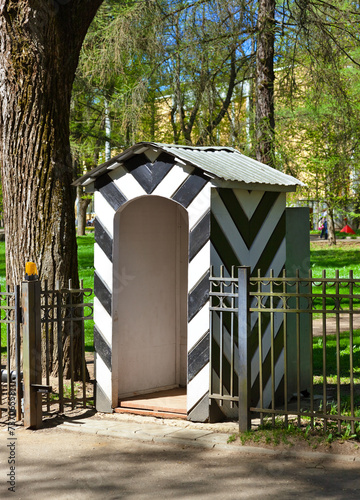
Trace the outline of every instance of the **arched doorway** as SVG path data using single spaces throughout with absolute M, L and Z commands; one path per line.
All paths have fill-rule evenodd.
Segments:
M 113 265 L 113 377 L 114 385 L 113 398 L 125 398 L 186 385 L 187 373 L 187 283 L 188 261 L 188 213 L 182 206 L 171 200 L 157 196 L 143 196 L 130 201 L 123 205 L 115 215 Z

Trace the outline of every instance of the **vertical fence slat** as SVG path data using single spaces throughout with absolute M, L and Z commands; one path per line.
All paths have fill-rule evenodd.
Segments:
M 300 316 L 299 312 L 300 306 L 300 299 L 299 295 L 300 291 L 300 286 L 299 271 L 297 268 L 296 273 L 296 287 L 295 285 L 296 293 L 296 335 L 296 339 L 297 373 L 297 401 L 298 423 L 299 427 L 301 423 L 300 412 L 300 408 L 301 388 L 300 384 L 301 380 L 301 374 L 300 370 L 301 366 L 301 356 L 300 333 Z
M 271 308 L 270 317 L 270 325 L 271 345 L 270 349 L 271 369 L 271 407 L 274 412 L 275 409 L 275 349 L 274 312 L 273 313 L 274 305 L 274 299 L 273 295 L 274 291 L 273 282 L 274 273 L 272 268 L 270 271 L 270 310 Z M 275 426 L 275 413 L 272 413 L 272 425 Z
M 74 318 L 73 311 L 73 307 L 72 284 L 72 280 L 69 280 L 69 310 L 70 314 L 69 318 L 70 324 L 70 371 L 71 379 L 70 377 L 71 389 L 71 404 L 73 410 L 75 407 L 74 384 L 74 333 L 73 316 Z
M 62 330 L 62 296 L 60 288 L 60 284 L 57 280 L 56 287 L 56 324 L 57 332 L 58 354 L 58 374 L 59 396 L 59 412 L 62 413 L 64 412 L 64 403 L 63 380 L 63 353 Z
M 234 363 L 234 348 L 235 344 L 234 331 L 234 312 L 231 312 L 230 327 L 231 332 L 230 333 L 231 337 L 230 354 L 230 396 L 233 397 L 234 395 L 234 372 L 235 368 Z M 235 289 L 235 285 L 234 281 L 231 281 L 230 286 L 231 297 L 230 300 L 230 306 L 233 310 L 235 304 L 234 303 L 235 299 L 234 295 Z M 231 273 L 231 277 L 234 278 L 235 276 L 235 269 L 232 265 Z M 230 402 L 230 407 L 233 408 L 234 404 L 232 400 Z
M 309 348 L 310 370 L 310 410 L 312 416 L 314 412 L 314 385 L 313 352 L 313 321 L 312 304 L 311 299 L 308 305 L 310 312 L 309 311 L 310 318 L 310 342 Z M 311 293 L 312 289 L 312 271 L 310 268 L 309 273 L 308 293 Z M 314 429 L 314 420 L 313 416 L 311 418 L 311 429 Z
M 322 347 L 323 361 L 322 359 L 323 369 L 323 412 L 327 415 L 327 335 L 326 314 L 326 310 L 327 306 L 326 301 L 326 294 L 327 288 L 325 278 L 326 280 L 326 272 L 327 271 L 323 270 L 322 275 L 323 282 L 322 283 L 322 308 L 323 312 L 322 317 L 322 341 L 323 339 Z M 324 422 L 324 430 L 327 431 L 327 420 L 325 417 Z
M 223 393 L 223 314 L 222 309 L 219 314 L 220 320 L 219 336 L 220 359 L 220 390 L 219 392 L 222 397 Z M 224 283 L 222 279 L 224 275 L 224 266 L 221 266 L 220 269 L 220 294 L 219 294 L 222 306 L 225 300 L 223 296 L 224 290 Z M 221 406 L 223 406 L 223 401 L 224 400 L 220 399 L 219 404 Z
M 81 328 L 81 363 L 82 361 L 81 373 L 83 393 L 83 406 L 85 409 L 87 403 L 86 398 L 86 370 L 85 347 L 85 328 L 84 317 L 85 311 L 82 305 L 81 313 L 80 330 Z M 83 281 L 82 279 L 80 282 L 80 300 L 81 304 L 85 303 L 84 302 Z
M 49 385 L 50 383 L 50 377 L 49 368 L 50 363 L 49 331 L 49 320 L 48 322 L 49 316 L 49 299 L 48 280 L 44 280 L 44 294 L 43 292 L 44 299 L 44 309 L 45 331 L 45 351 L 46 365 L 45 370 L 46 384 Z M 47 411 L 50 411 L 50 395 L 49 392 L 46 396 Z
M 263 356 L 262 325 L 262 314 L 259 309 L 258 316 L 258 338 L 259 360 L 259 395 L 260 407 L 263 408 L 264 400 L 263 392 L 264 388 L 263 383 Z M 261 288 L 260 269 L 258 269 L 257 295 L 257 304 L 260 310 L 262 300 L 261 295 Z M 263 425 L 264 416 L 263 412 L 260 412 L 260 424 Z
M 349 273 L 349 293 L 350 297 L 349 302 L 349 359 L 350 381 L 350 409 L 351 417 L 354 418 L 355 414 L 354 403 L 354 366 L 353 351 L 354 347 L 353 342 L 353 299 L 352 297 L 354 292 L 353 281 L 353 272 L 352 269 Z M 354 434 L 355 430 L 355 424 L 353 419 L 351 423 L 351 433 Z
M 249 298 L 249 289 L 250 267 L 240 267 L 238 270 L 238 287 L 239 292 L 238 301 L 238 341 L 239 363 L 239 430 L 242 432 L 249 430 L 251 428 L 250 405 L 251 381 L 251 376 L 248 347 L 248 339 L 251 329 L 249 307 L 250 303 Z
M 209 377 L 209 395 L 211 396 L 213 393 L 213 369 L 212 365 L 213 353 L 213 316 L 214 312 L 211 309 L 214 303 L 212 293 L 214 290 L 214 282 L 210 279 L 210 287 L 209 305 L 210 309 L 209 320 L 209 329 L 210 333 L 209 338 L 209 358 L 210 362 Z M 210 268 L 210 278 L 212 278 L 214 274 L 213 273 L 213 265 Z M 209 401 L 209 405 L 213 404 L 212 403 L 212 399 L 210 396 Z
M 0 417 L 2 417 L 2 404 L 3 400 L 2 387 L 2 383 L 0 379 Z M 2 320 L 2 303 L 3 299 L 1 289 L 1 283 L 0 286 L 0 320 Z M 1 338 L 2 328 L 2 324 L 0 321 L 0 360 L 1 360 L 2 346 Z M 1 361 L 0 362 L 0 372 L 1 370 Z
M 284 350 L 284 400 L 285 418 L 284 418 L 286 427 L 288 424 L 288 413 L 287 415 L 288 407 L 288 355 L 287 332 L 287 312 L 286 314 L 287 304 L 286 298 L 287 297 L 283 296 L 282 301 L 282 307 L 284 311 L 283 316 L 283 328 L 284 336 L 283 334 Z M 284 296 L 287 292 L 286 277 L 286 268 L 283 271 L 283 286 L 282 288 Z
M 341 308 L 339 297 L 338 299 L 339 291 L 339 270 L 335 270 L 335 286 L 336 298 L 335 302 L 336 312 L 336 355 L 337 377 L 337 412 L 338 416 L 341 416 L 341 378 L 340 355 L 340 306 Z M 339 418 L 338 423 L 338 432 L 341 433 L 341 421 Z
M 21 406 L 22 393 L 21 388 L 21 338 L 20 331 L 21 309 L 20 289 L 20 285 L 16 285 L 14 289 L 15 319 L 14 332 L 15 330 L 15 349 L 16 371 L 16 420 L 20 422 L 22 413 Z
M 10 312 L 10 287 L 8 284 L 6 287 L 6 303 L 7 307 L 6 314 L 7 321 L 6 325 L 7 347 L 7 407 L 9 412 L 10 406 L 10 398 L 11 376 L 11 335 Z

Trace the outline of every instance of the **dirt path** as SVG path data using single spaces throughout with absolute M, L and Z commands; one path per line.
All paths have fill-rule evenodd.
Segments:
M 292 457 L 244 454 L 238 446 L 227 450 L 205 449 L 175 445 L 151 443 L 96 435 L 71 433 L 54 428 L 33 432 L 20 429 L 16 432 L 16 445 L 15 492 L 8 492 L 7 475 L 9 467 L 7 463 L 6 433 L 0 429 L 1 443 L 0 498 L 35 500 L 49 499 L 64 500 L 121 499 L 146 500 L 150 499 L 207 500 L 271 499 L 278 498 L 284 500 L 298 498 L 341 500 L 358 500 L 360 496 L 359 462 L 333 462 L 317 458 L 303 460 Z
M 326 335 L 336 334 L 337 323 L 335 317 L 327 317 L 326 320 Z M 323 332 L 323 322 L 322 318 L 318 318 L 313 320 L 313 333 L 314 337 L 322 336 Z M 340 332 L 349 331 L 349 315 L 345 314 L 340 317 L 340 322 L 339 324 L 340 328 Z M 360 314 L 353 314 L 353 329 L 355 330 L 360 329 Z

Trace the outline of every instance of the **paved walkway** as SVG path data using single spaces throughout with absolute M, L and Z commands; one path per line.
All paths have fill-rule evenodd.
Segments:
M 238 424 L 234 422 L 226 422 L 211 424 L 203 424 L 180 420 L 161 419 L 136 415 L 120 414 L 105 415 L 96 413 L 93 417 L 66 420 L 58 426 L 59 430 L 87 434 L 162 444 L 168 444 L 229 451 L 233 450 L 239 453 L 255 455 L 266 455 L 317 459 L 344 462 L 360 463 L 360 454 L 353 455 L 307 451 L 293 450 L 289 447 L 284 450 L 273 448 L 265 448 L 254 446 L 248 446 L 234 445 L 228 442 L 230 436 L 238 432 Z
M 113 419 L 111 414 L 108 418 L 83 418 L 65 421 L 58 427 L 62 430 L 71 431 L 78 433 L 85 433 L 96 434 L 100 436 L 105 436 L 155 442 L 160 443 L 164 442 L 182 445 L 200 446 L 204 448 L 225 447 L 230 447 L 227 443 L 229 436 L 238 431 L 238 427 L 236 423 L 223 424 L 222 428 L 223 432 L 218 432 L 217 424 L 201 424 L 195 425 L 188 422 L 177 421 L 169 421 L 168 425 L 166 420 L 158 419 L 158 423 L 152 422 L 152 418 L 141 417 L 134 415 L 115 415 Z

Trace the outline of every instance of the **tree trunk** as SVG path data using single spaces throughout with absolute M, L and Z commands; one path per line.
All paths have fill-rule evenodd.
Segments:
M 87 208 L 92 200 L 89 198 L 83 198 L 82 187 L 78 185 L 77 190 L 77 196 L 79 201 L 78 205 L 77 222 L 77 235 L 79 236 L 83 236 L 85 235 L 86 225 L 86 218 Z
M 78 286 L 77 250 L 75 229 L 73 177 L 69 138 L 69 122 L 71 90 L 82 42 L 91 21 L 103 0 L 50 0 L 45 2 L 41 0 L 0 0 L 0 156 L 4 206 L 4 217 L 6 241 L 6 278 L 9 283 L 18 284 L 24 277 L 25 261 L 35 261 L 40 279 L 49 279 L 49 288 L 53 288 L 57 279 L 63 286 L 71 277 L 74 287 Z
M 275 27 L 275 0 L 259 0 L 257 31 L 258 29 L 256 60 L 256 159 L 261 162 L 271 166 L 275 165 L 274 158 L 275 123 L 274 114 L 274 69 L 273 65 L 274 57 Z
M 336 244 L 336 238 L 335 231 L 334 216 L 333 209 L 332 209 L 328 207 L 327 210 L 327 214 L 328 234 L 328 240 L 329 246 L 337 245 Z

